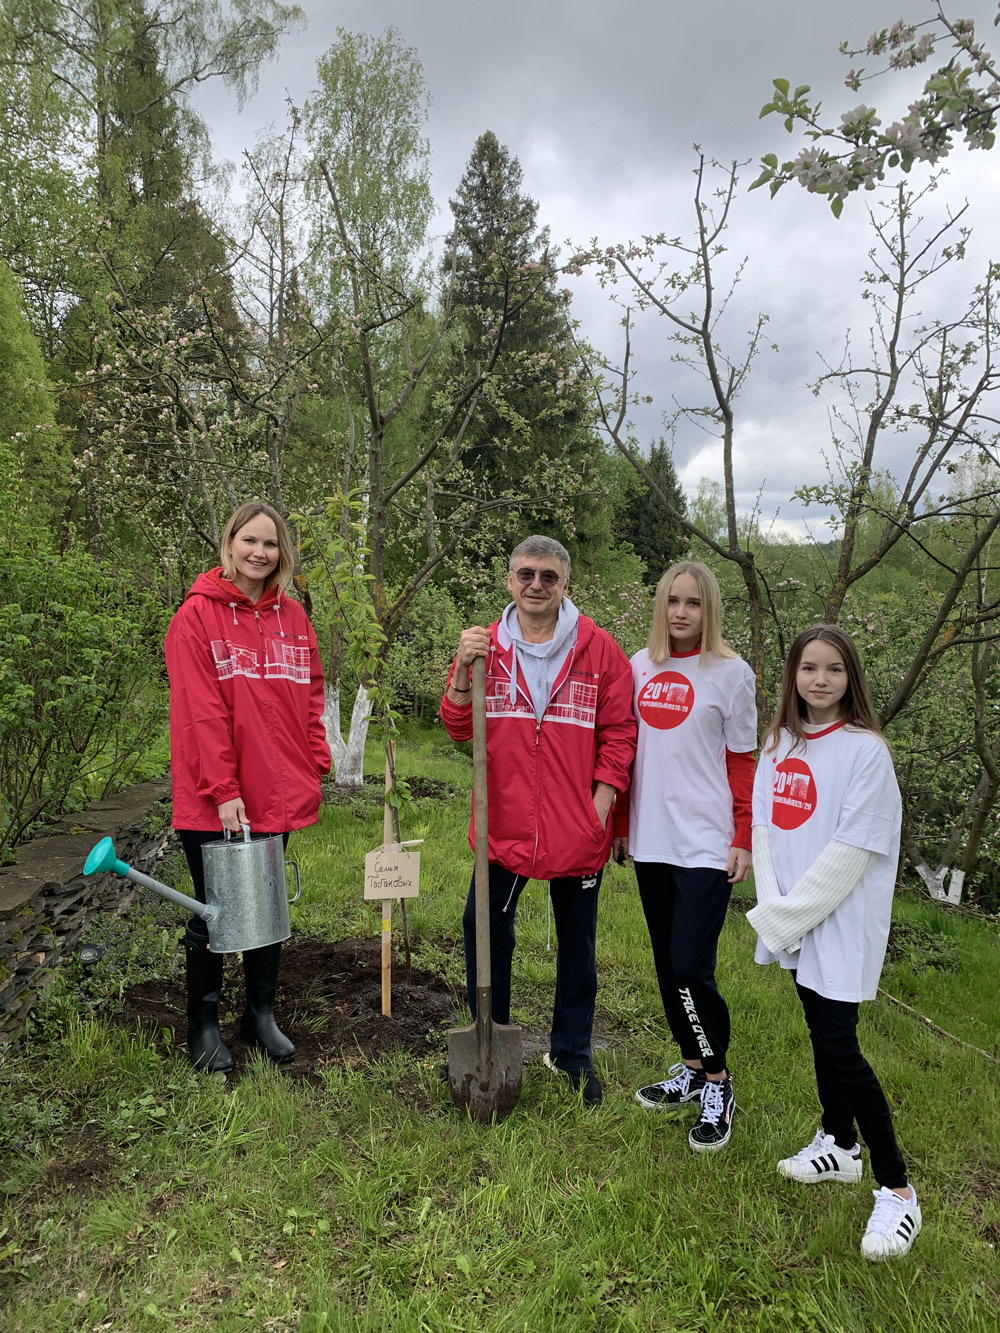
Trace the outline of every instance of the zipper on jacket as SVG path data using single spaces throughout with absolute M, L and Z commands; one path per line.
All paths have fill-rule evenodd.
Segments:
M 516 889 L 519 876 L 515 873 L 508 899 L 502 910 L 505 915 L 510 905 L 510 903 Z
M 536 775 L 535 780 L 536 792 L 540 792 L 540 733 L 541 719 L 536 719 Z M 532 864 L 533 871 L 537 857 L 537 852 L 539 837 L 539 800 L 536 800 L 535 821 L 535 834 Z

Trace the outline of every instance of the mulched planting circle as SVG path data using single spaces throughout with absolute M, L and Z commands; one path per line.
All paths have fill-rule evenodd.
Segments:
M 317 1080 L 322 1069 L 334 1065 L 355 1067 L 399 1049 L 427 1059 L 444 1060 L 447 1028 L 456 1024 L 453 993 L 443 976 L 413 965 L 407 989 L 404 958 L 395 949 L 393 959 L 391 1017 L 383 1017 L 381 1001 L 381 938 L 351 939 L 334 943 L 308 938 L 288 941 L 283 948 L 275 1014 L 281 1027 L 297 1046 L 293 1062 L 276 1067 L 293 1078 Z M 148 981 L 129 988 L 115 1021 L 130 1029 L 138 1026 L 183 1049 L 186 1038 L 186 995 L 183 973 L 168 981 Z M 234 1060 L 229 1079 L 238 1078 L 254 1053 L 240 1037 L 238 1028 L 245 1001 L 242 968 L 238 955 L 226 955 L 220 1014 L 223 1036 Z

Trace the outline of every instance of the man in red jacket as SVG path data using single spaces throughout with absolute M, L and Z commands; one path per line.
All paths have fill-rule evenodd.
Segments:
M 511 962 L 515 943 L 514 916 L 519 895 L 530 878 L 548 880 L 558 939 L 556 990 L 547 1066 L 565 1073 L 587 1102 L 600 1102 L 602 1087 L 593 1070 L 591 1040 L 597 984 L 595 944 L 599 885 L 611 842 L 610 812 L 617 792 L 625 791 L 636 744 L 630 663 L 610 635 L 579 613 L 567 595 L 571 558 L 559 541 L 535 535 L 518 544 L 510 558 L 507 586 L 514 600 L 490 628 L 474 626 L 463 631 L 439 713 L 451 738 L 462 741 L 472 738 L 470 666 L 476 656 L 486 657 L 486 685 L 491 966 L 494 1022 L 509 1023 Z M 463 920 L 469 1004 L 475 1013 L 476 982 L 474 890 L 471 886 Z

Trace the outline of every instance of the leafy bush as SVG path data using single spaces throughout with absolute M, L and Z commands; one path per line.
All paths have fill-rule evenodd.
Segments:
M 891 927 L 886 956 L 886 965 L 890 968 L 901 966 L 917 971 L 929 968 L 946 971 L 956 971 L 960 964 L 960 952 L 957 942 L 950 936 L 935 929 L 928 923 L 920 920 L 894 919 Z
M 395 704 L 403 712 L 418 718 L 436 714 L 448 673 L 464 624 L 457 608 L 446 590 L 431 583 L 418 594 L 410 611 L 396 635 L 388 654 L 388 674 Z
M 160 772 L 167 696 L 159 681 L 166 611 L 152 593 L 135 589 L 76 550 L 62 556 L 33 545 L 7 510 L 7 537 L 14 540 L 0 561 L 5 596 L 0 621 L 0 855 L 28 836 L 37 822 L 52 819 L 149 772 L 148 753 L 160 741 Z M 9 459 L 9 452 L 0 459 L 0 482 Z

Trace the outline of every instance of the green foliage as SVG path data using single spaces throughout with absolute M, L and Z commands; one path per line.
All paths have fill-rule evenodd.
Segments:
M 69 484 L 69 453 L 62 433 L 56 426 L 56 404 L 49 384 L 42 351 L 24 312 L 18 283 L 5 263 L 0 259 L 0 442 L 11 442 L 18 456 L 20 480 L 23 490 L 19 503 L 34 510 L 34 520 L 52 520 L 56 508 L 65 497 Z
M 617 515 L 616 538 L 630 542 L 636 554 L 645 564 L 648 582 L 653 586 L 668 567 L 685 556 L 689 548 L 690 540 L 678 518 L 674 516 L 660 498 L 643 484 L 632 487 L 624 509 Z M 676 511 L 683 515 L 687 513 L 686 498 L 678 480 L 671 453 L 662 438 L 652 449 L 647 464 L 648 470 Z
M 913 972 L 926 968 L 953 971 L 959 969 L 961 954 L 957 942 L 948 934 L 924 920 L 904 920 L 896 920 L 892 925 L 886 957 L 886 966 L 891 967 L 904 966 Z
M 32 431 L 39 426 L 49 426 L 55 421 L 55 404 L 49 386 L 42 352 L 23 311 L 19 287 L 8 266 L 0 261 L 0 440 L 10 441 L 15 435 Z
M 307 132 L 313 153 L 313 175 L 309 189 L 316 203 L 328 209 L 330 204 L 323 172 L 324 166 L 335 183 L 345 227 L 358 251 L 357 275 L 365 286 L 371 277 L 392 274 L 397 282 L 410 268 L 414 253 L 422 244 L 434 208 L 429 175 L 429 144 L 424 135 L 429 100 L 417 51 L 405 44 L 398 30 L 390 26 L 376 38 L 338 28 L 336 43 L 317 61 L 318 90 L 308 99 L 305 114 Z M 337 221 L 332 215 L 317 223 L 317 240 L 328 264 L 330 243 L 336 250 Z M 332 296 L 347 279 L 336 269 Z
M 392 684 L 393 694 L 401 711 L 417 719 L 436 715 L 452 658 L 465 623 L 453 600 L 446 590 L 431 583 L 418 593 L 407 617 L 402 623 L 390 647 L 387 659 L 387 675 Z
M 598 565 L 578 576 L 575 571 L 571 580 L 570 595 L 580 610 L 613 636 L 626 655 L 631 656 L 647 643 L 652 615 L 652 601 L 645 566 L 638 556 L 625 547 L 607 549 Z
M 160 646 L 167 615 L 149 592 L 130 587 L 76 550 L 65 557 L 34 549 L 26 541 L 0 558 L 6 600 L 0 611 L 0 734 L 2 814 L 0 853 L 27 835 L 36 822 L 55 817 L 132 780 L 164 726 L 165 702 L 159 683 Z
M 451 348 L 451 373 L 462 373 L 491 356 L 497 329 L 505 322 L 494 374 L 465 433 L 464 465 L 474 492 L 501 502 L 466 548 L 478 548 L 487 532 L 494 551 L 507 552 L 531 530 L 565 541 L 574 559 L 586 563 L 596 547 L 605 547 L 611 539 L 598 444 L 571 330 L 569 289 L 559 289 L 548 229 L 538 227 L 538 203 L 523 192 L 523 171 L 517 158 L 488 130 L 477 139 L 451 205 L 455 225 L 440 269 L 446 278 L 454 271 L 457 332 Z
M 916 162 L 935 163 L 949 154 L 960 131 L 966 147 L 988 151 L 995 147 L 997 120 L 997 62 L 976 36 L 973 19 L 950 19 L 939 2 L 935 14 L 916 25 L 900 19 L 890 27 L 873 33 L 863 48 L 851 50 L 845 41 L 840 52 L 853 58 L 888 58 L 882 69 L 851 68 L 844 83 L 856 93 L 863 83 L 894 70 L 908 70 L 931 59 L 938 43 L 948 42 L 954 47 L 950 59 L 926 78 L 920 97 L 910 101 L 905 115 L 880 129 L 892 117 L 862 103 L 841 115 L 839 125 L 821 124 L 821 104 L 809 102 L 810 86 L 801 85 L 792 90 L 789 79 L 774 78 L 771 99 L 761 108 L 760 117 L 777 114 L 790 134 L 799 125 L 813 145 L 779 166 L 778 155 L 769 152 L 761 160 L 762 171 L 750 188 L 768 185 L 772 198 L 784 184 L 796 178 L 808 191 L 830 198 L 832 212 L 839 218 L 848 195 L 862 188 L 870 190 L 894 171 L 908 173 Z

